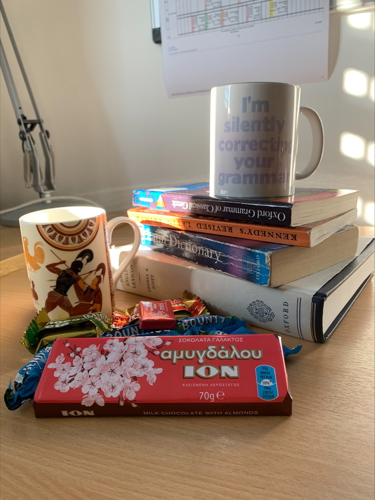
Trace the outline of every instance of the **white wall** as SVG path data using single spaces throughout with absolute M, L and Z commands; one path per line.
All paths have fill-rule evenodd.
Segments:
M 49 130 L 56 159 L 56 195 L 85 196 L 102 205 L 109 211 L 126 210 L 130 205 L 131 191 L 137 188 L 209 179 L 209 95 L 168 100 L 164 88 L 162 69 L 161 47 L 152 42 L 149 0 L 3 0 L 45 127 Z M 359 189 L 365 204 L 374 200 L 374 168 L 365 159 L 357 160 L 342 156 L 339 151 L 340 134 L 344 131 L 360 134 L 367 142 L 374 141 L 374 103 L 367 97 L 358 98 L 342 92 L 342 74 L 346 67 L 361 69 L 373 77 L 374 29 L 362 31 L 349 28 L 344 17 L 341 22 L 341 48 L 335 71 L 328 82 L 303 86 L 302 104 L 316 109 L 323 119 L 326 135 L 326 147 L 322 165 L 319 170 L 305 185 Z M 21 143 L 18 137 L 18 128 L 4 81 L 1 76 L 1 173 L 0 202 L 3 209 L 37 198 L 36 192 L 24 188 Z M 1 34 L 26 116 L 32 118 L 33 113 L 11 50 L 5 29 L 2 24 Z M 306 124 L 301 125 L 299 161 L 305 162 L 309 154 L 309 132 Z

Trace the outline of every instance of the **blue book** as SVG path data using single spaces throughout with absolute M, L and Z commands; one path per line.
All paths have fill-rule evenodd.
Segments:
M 208 182 L 202 183 L 184 184 L 182 185 L 156 188 L 133 190 L 132 206 L 141 206 L 149 208 L 158 208 L 162 209 L 164 206 L 161 201 L 161 195 L 167 192 L 172 191 L 183 191 L 197 189 L 202 189 L 206 190 L 210 187 Z
M 145 225 L 140 225 L 142 239 L 141 244 L 155 251 L 174 256 L 211 269 L 221 272 L 264 286 L 277 287 L 327 268 L 355 255 L 358 241 L 358 226 L 347 226 L 331 236 L 317 246 L 310 248 L 300 247 L 220 236 L 189 232 L 162 227 Z

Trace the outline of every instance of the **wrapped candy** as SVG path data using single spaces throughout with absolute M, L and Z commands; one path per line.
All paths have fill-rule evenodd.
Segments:
M 172 301 L 167 300 L 163 301 L 142 301 L 139 303 L 140 317 L 139 325 L 141 329 L 150 329 L 154 330 L 167 329 L 175 329 L 177 321 L 175 317 L 171 302 Z
M 40 379 L 48 358 L 52 346 L 49 345 L 43 348 L 35 355 L 33 359 L 20 369 L 13 382 L 11 381 L 4 395 L 4 400 L 6 405 L 9 410 L 14 410 L 20 407 L 24 403 L 32 399 Z
M 109 322 L 107 316 L 102 313 L 91 313 L 63 320 L 50 321 L 47 314 L 43 308 L 36 317 L 32 321 L 22 337 L 21 342 L 32 354 L 36 354 L 40 349 L 47 345 L 52 344 L 55 339 L 61 337 L 65 338 L 86 337 L 97 337 L 102 333 L 106 331 L 111 327 Z
M 204 302 L 197 296 L 185 290 L 183 293 L 182 299 L 178 298 L 172 299 L 168 299 L 172 306 L 173 312 L 176 319 L 182 319 L 194 316 L 208 315 L 210 314 Z M 114 311 L 112 323 L 112 329 L 118 329 L 130 325 L 139 324 L 140 316 L 139 304 L 137 304 L 124 310 L 118 309 Z

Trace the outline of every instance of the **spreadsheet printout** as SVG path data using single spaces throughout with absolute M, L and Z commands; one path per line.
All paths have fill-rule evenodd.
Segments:
M 274 81 L 297 84 L 308 83 L 328 80 L 328 74 L 329 1 L 324 0 L 160 0 L 160 13 L 164 76 L 168 96 L 172 97 L 209 92 L 212 87 L 225 84 L 260 81 Z

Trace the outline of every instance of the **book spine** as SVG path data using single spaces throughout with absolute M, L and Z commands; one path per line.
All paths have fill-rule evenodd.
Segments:
M 234 315 L 245 320 L 250 324 L 276 332 L 307 340 L 314 341 L 312 329 L 312 298 L 315 292 L 305 292 L 300 289 L 281 289 L 264 287 L 234 277 L 185 262 L 176 258 L 161 254 L 145 249 L 140 249 L 135 258 L 129 266 L 123 273 L 117 284 L 117 289 L 157 300 L 180 298 L 185 289 L 202 298 L 211 313 L 227 316 Z M 111 252 L 111 260 L 115 267 L 126 257 L 126 252 Z M 318 323 L 322 318 L 315 318 Z
M 158 208 L 161 195 L 169 190 L 179 190 L 204 189 L 208 189 L 209 184 L 205 182 L 201 182 L 203 183 L 185 184 L 178 186 L 165 188 L 161 188 L 141 189 L 133 190 L 132 205 L 150 208 Z
M 135 209 L 130 209 L 127 216 L 140 224 L 162 227 L 173 227 L 174 229 L 188 231 L 199 232 L 207 234 L 218 235 L 274 243 L 280 243 L 294 246 L 311 247 L 311 233 L 310 228 L 305 230 L 300 229 L 273 227 L 258 224 L 244 223 L 234 221 L 230 222 L 224 220 L 211 218 L 196 218 L 192 216 L 187 217 L 183 215 L 179 216 L 173 215 L 167 212 L 156 211 L 154 213 L 138 211 Z
M 145 225 L 140 225 L 141 233 L 142 237 L 141 244 L 155 251 L 181 258 L 190 262 L 246 280 L 265 286 L 269 285 L 271 278 L 271 267 L 267 252 L 257 251 L 257 249 L 225 244 L 224 242 L 211 240 L 200 236 L 199 234 L 187 232 L 179 232 L 166 228 L 156 227 Z
M 191 214 L 203 215 L 222 218 L 280 226 L 291 226 L 292 218 L 292 205 L 286 205 L 278 206 L 267 201 L 254 203 L 249 200 L 245 202 L 240 202 L 233 200 L 215 199 L 196 196 L 192 196 L 187 192 L 166 192 L 161 195 L 163 209 L 173 211 Z
M 157 202 L 161 194 L 161 192 L 156 192 L 148 193 L 145 191 L 136 191 L 138 192 L 133 191 L 132 201 L 132 205 L 135 206 L 142 206 L 148 208 L 152 208 L 156 207 Z

